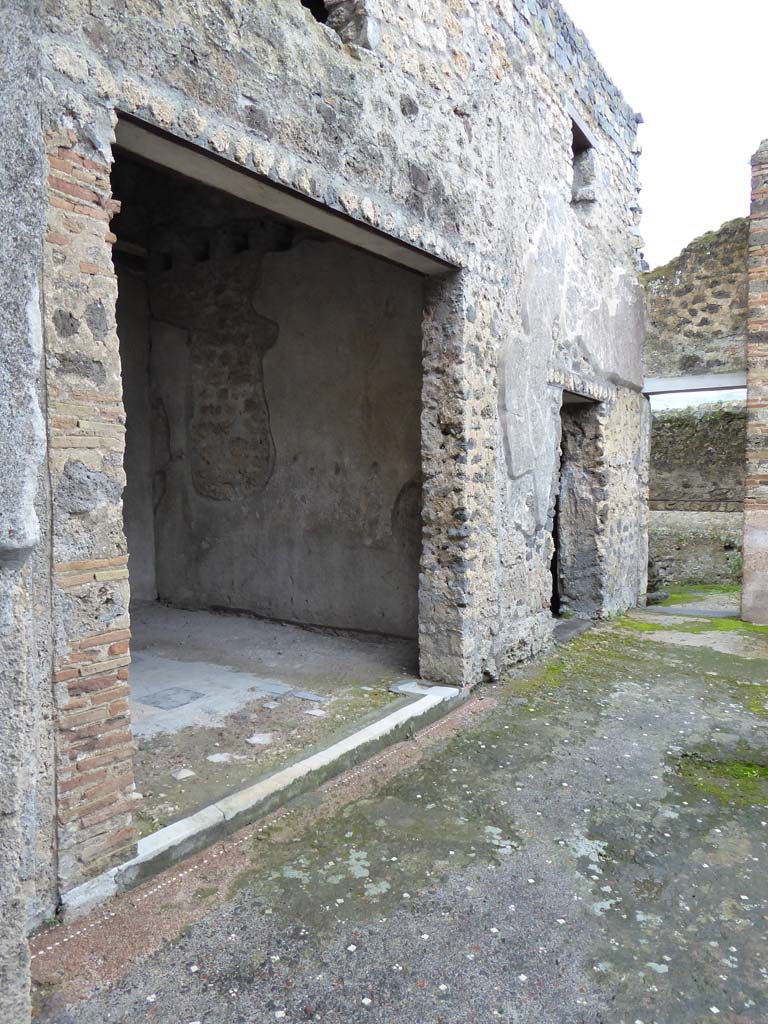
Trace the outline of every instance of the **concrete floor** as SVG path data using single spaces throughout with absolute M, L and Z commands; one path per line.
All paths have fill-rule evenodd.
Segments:
M 175 609 L 153 602 L 132 605 L 132 662 L 130 671 L 132 728 L 137 741 L 135 768 L 137 787 L 144 799 L 137 813 L 142 836 L 195 811 L 267 772 L 284 766 L 308 748 L 386 708 L 395 698 L 388 692 L 389 685 L 416 674 L 416 644 L 406 640 L 307 628 L 239 615 Z
M 39 1024 L 260 1024 L 303 1021 L 454 1024 L 501 1021 L 510 1024 L 761 1024 L 765 1020 L 768 869 L 768 628 L 679 613 L 673 617 L 652 609 L 599 625 L 475 698 L 421 736 L 247 830 L 169 874 L 121 898 L 68 931 L 41 935 L 33 944 Z M 734 649 L 725 655 L 716 644 L 726 636 Z

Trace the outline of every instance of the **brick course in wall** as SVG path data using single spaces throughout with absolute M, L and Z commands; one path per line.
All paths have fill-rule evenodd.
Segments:
M 749 284 L 749 307 L 747 353 L 747 470 L 744 509 L 744 574 L 742 598 L 742 616 L 749 621 L 768 624 L 768 138 L 762 142 L 752 159 L 752 187 L 748 266 Z

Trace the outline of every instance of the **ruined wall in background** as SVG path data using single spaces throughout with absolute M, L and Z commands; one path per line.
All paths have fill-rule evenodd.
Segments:
M 742 512 L 745 471 L 746 415 L 743 402 L 727 400 L 730 392 L 723 392 L 724 402 L 680 410 L 655 412 L 652 418 L 651 441 L 649 544 L 649 584 L 657 588 L 670 583 L 734 583 L 740 581 Z M 675 377 L 743 371 L 746 364 L 748 218 L 739 218 L 694 240 L 670 263 L 640 276 L 645 286 L 647 328 L 645 358 L 645 377 Z
M 657 411 L 653 414 L 651 433 L 649 549 L 649 582 L 652 588 L 663 588 L 664 584 L 713 583 L 739 583 L 742 568 L 741 541 L 746 464 L 746 412 L 743 403 L 730 401 L 709 404 L 678 410 Z
M 674 259 L 667 264 L 641 275 L 646 297 L 646 341 L 644 361 L 646 377 L 670 377 L 701 373 L 725 373 L 744 369 L 746 361 L 748 218 L 738 218 L 694 240 Z
M 745 475 L 746 410 L 741 402 L 721 402 L 679 410 L 657 411 L 652 418 L 652 442 L 650 472 L 650 541 L 649 582 L 652 588 L 662 588 L 667 584 L 716 583 L 739 583 L 742 568 L 741 545 Z
M 737 584 L 741 581 L 743 513 L 737 512 L 656 510 L 650 513 L 649 536 L 649 590 L 663 590 L 666 585 L 706 584 Z
M 742 512 L 746 466 L 746 410 L 743 403 L 722 401 L 679 410 L 658 410 L 652 416 L 652 445 L 650 467 L 650 509 L 655 510 Z

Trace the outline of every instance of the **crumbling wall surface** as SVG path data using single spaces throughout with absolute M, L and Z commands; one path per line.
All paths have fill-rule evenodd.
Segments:
M 635 276 L 638 216 L 636 118 L 556 2 L 403 5 L 385 0 L 375 4 L 380 39 L 351 46 L 294 0 L 242 5 L 236 15 L 224 0 L 187 0 L 165 5 L 50 0 L 45 9 L 44 117 L 51 183 L 45 290 L 52 475 L 57 526 L 53 550 L 57 574 L 56 678 L 64 730 L 59 775 L 67 784 L 61 845 L 62 878 L 68 886 L 130 849 L 131 772 L 127 704 L 127 555 L 121 520 L 123 421 L 108 224 L 112 209 L 108 178 L 116 111 L 126 112 L 461 268 L 455 275 L 428 287 L 423 322 L 422 458 L 424 523 L 419 600 L 420 666 L 425 677 L 468 685 L 541 648 L 549 636 L 552 479 L 558 448 L 558 389 L 566 388 L 606 403 L 611 496 L 607 507 L 622 523 L 604 534 L 617 541 L 615 602 L 631 604 L 644 586 L 643 571 L 630 556 L 643 546 L 644 514 L 635 503 L 643 482 L 641 375 L 642 304 Z M 567 101 L 596 135 L 594 195 L 573 196 L 572 121 Z
M 741 550 L 743 523 L 743 512 L 669 510 L 651 510 L 649 518 L 649 553 L 648 576 L 650 590 L 661 589 L 670 584 L 737 584 L 741 578 L 742 560 Z
M 743 504 L 746 468 L 746 408 L 739 402 L 718 402 L 677 410 L 658 410 L 652 415 L 650 478 L 650 509 L 699 511 L 740 512 Z
M 40 280 L 42 235 L 45 221 L 44 161 L 40 131 L 38 5 L 20 0 L 0 7 L 0 37 L 3 41 L 3 72 L 0 93 L 0 163 L 3 187 L 0 191 L 0 218 L 5 230 L 0 252 L 0 582 L 0 1020 L 24 1023 L 29 1017 L 29 960 L 24 923 L 36 919 L 41 905 L 52 906 L 52 797 L 50 767 L 50 678 L 47 671 L 48 594 L 46 584 L 46 545 L 47 519 L 44 465 L 45 429 L 40 407 L 42 338 Z
M 744 510 L 742 616 L 749 621 L 768 625 L 768 139 L 764 139 L 752 159 L 751 217 L 749 235 L 749 308 L 747 354 L 747 469 Z
M 672 261 L 641 276 L 645 291 L 647 327 L 645 353 L 645 377 L 671 377 L 701 373 L 724 373 L 744 370 L 746 363 L 748 218 L 738 218 L 694 240 Z

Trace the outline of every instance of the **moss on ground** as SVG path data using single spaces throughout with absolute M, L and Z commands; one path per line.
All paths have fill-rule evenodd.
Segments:
M 704 585 L 699 584 L 691 584 L 687 585 L 675 585 L 663 588 L 669 596 L 657 606 L 670 606 L 685 603 L 693 603 L 702 602 L 715 595 L 737 595 L 741 587 L 737 584 Z
M 619 624 L 622 628 L 632 630 L 636 632 L 679 632 L 696 634 L 711 632 L 735 632 L 744 635 L 759 635 L 768 636 L 768 626 L 758 625 L 733 618 L 697 617 L 691 615 L 685 623 L 667 622 L 650 622 L 643 619 L 626 616 L 619 620 Z
M 671 628 L 663 624 L 647 622 L 639 619 L 635 619 L 627 617 L 623 617 L 618 624 L 623 628 L 630 629 L 639 632 L 651 632 L 664 630 Z
M 768 625 L 758 625 L 734 618 L 707 618 L 695 618 L 690 624 L 678 624 L 670 628 L 684 632 L 697 633 L 717 631 L 756 634 L 768 636 Z
M 709 759 L 699 754 L 685 754 L 677 765 L 677 774 L 690 782 L 699 790 L 725 803 L 747 806 L 768 803 L 768 766 L 749 761 L 731 760 L 730 761 Z
M 137 838 L 140 839 L 152 834 L 162 828 L 168 823 L 166 819 L 160 817 L 156 817 L 140 806 L 133 812 L 133 819 L 137 834 Z

